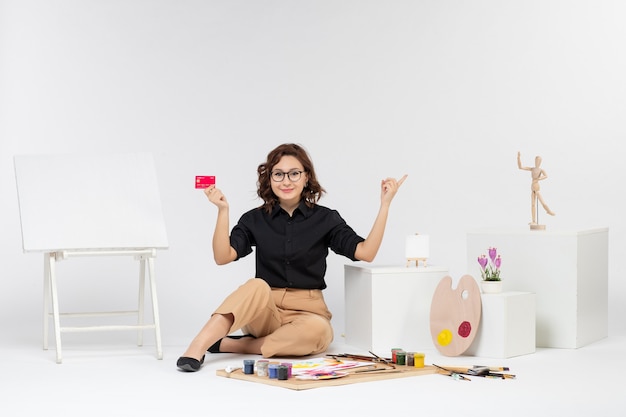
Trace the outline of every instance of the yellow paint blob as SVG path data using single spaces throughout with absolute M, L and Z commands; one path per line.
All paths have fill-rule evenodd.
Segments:
M 447 346 L 452 340 L 452 332 L 447 329 L 443 329 L 439 334 L 437 338 L 438 343 L 442 346 Z

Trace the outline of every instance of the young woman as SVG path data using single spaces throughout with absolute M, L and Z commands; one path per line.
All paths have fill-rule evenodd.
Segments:
M 218 208 L 217 221 L 212 242 L 215 262 L 219 265 L 224 265 L 250 254 L 255 247 L 256 274 L 227 297 L 214 312 L 177 362 L 178 369 L 185 371 L 198 371 L 203 364 L 205 351 L 255 354 L 261 354 L 265 357 L 283 356 L 304 356 L 324 352 L 333 340 L 331 317 L 322 293 L 325 288 L 326 259 L 329 249 L 354 261 L 373 261 L 382 241 L 391 202 L 407 175 L 398 180 L 390 178 L 380 181 L 380 210 L 366 239 L 362 238 L 343 220 L 337 211 L 318 205 L 318 201 L 325 191 L 318 182 L 310 157 L 302 146 L 290 143 L 280 145 L 269 153 L 266 161 L 258 166 L 258 194 L 264 204 L 244 214 L 229 234 L 229 205 L 223 192 L 212 185 L 205 190 L 206 197 Z M 240 329 L 245 335 L 227 336 Z

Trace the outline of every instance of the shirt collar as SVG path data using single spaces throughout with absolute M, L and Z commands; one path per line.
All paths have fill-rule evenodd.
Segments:
M 313 211 L 311 207 L 307 206 L 305 201 L 301 200 L 299 203 L 298 207 L 294 210 L 294 216 L 299 210 L 305 218 L 311 217 L 312 211 Z M 284 211 L 280 206 L 279 204 L 276 204 L 273 208 L 270 214 L 272 218 L 276 216 L 282 211 L 284 212 Z

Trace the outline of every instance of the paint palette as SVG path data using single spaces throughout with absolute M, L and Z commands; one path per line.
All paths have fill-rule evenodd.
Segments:
M 480 290 L 474 278 L 469 275 L 463 275 L 459 281 L 456 289 L 452 289 L 452 278 L 448 275 L 441 280 L 434 292 L 430 312 L 430 329 L 433 342 L 440 353 L 447 356 L 458 356 L 465 352 L 472 343 L 478 330 L 481 316 L 481 299 Z

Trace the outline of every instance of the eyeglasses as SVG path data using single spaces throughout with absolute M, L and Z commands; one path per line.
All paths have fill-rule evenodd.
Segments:
M 289 180 L 293 182 L 297 182 L 301 178 L 301 174 L 306 171 L 292 171 L 288 172 L 276 171 L 272 171 L 271 176 L 272 180 L 276 182 L 283 182 L 286 175 L 289 179 Z

